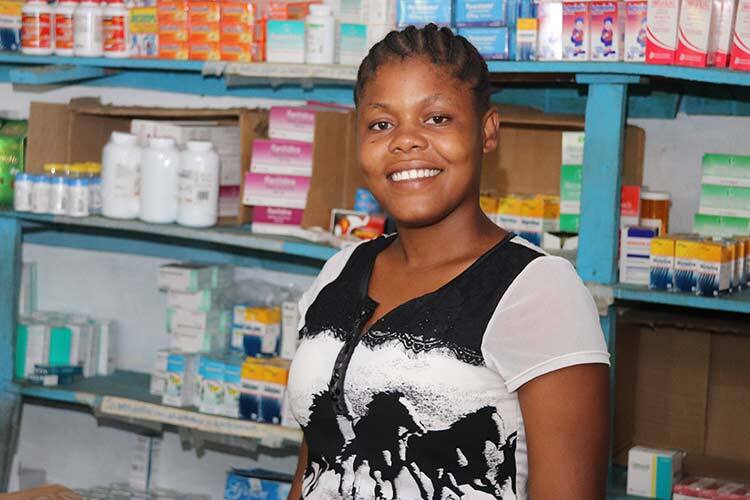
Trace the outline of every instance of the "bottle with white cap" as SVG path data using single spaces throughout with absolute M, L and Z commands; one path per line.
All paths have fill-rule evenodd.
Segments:
M 103 54 L 103 10 L 98 0 L 83 0 L 76 9 L 74 15 L 74 55 L 80 57 L 101 57 Z
M 108 4 L 103 10 L 103 34 L 104 56 L 110 58 L 125 58 L 129 56 L 129 14 L 123 0 L 109 0 Z
M 188 141 L 185 149 L 180 155 L 179 183 L 178 224 L 193 227 L 209 227 L 216 224 L 218 216 L 219 172 L 219 158 L 210 141 Z
M 134 219 L 138 217 L 140 195 L 142 150 L 136 135 L 122 132 L 113 132 L 103 150 L 101 180 L 102 214 L 107 217 L 118 219 Z
M 150 137 L 147 148 L 143 151 L 140 198 L 140 220 L 151 223 L 172 223 L 176 221 L 178 209 L 178 175 L 180 160 L 180 155 L 174 139 L 165 137 Z
M 74 56 L 74 30 L 73 26 L 75 13 L 78 5 L 77 0 L 60 0 L 55 7 L 55 44 L 54 51 L 56 55 L 67 56 Z
M 305 62 L 309 64 L 333 64 L 335 60 L 336 30 L 335 26 L 336 24 L 332 10 L 328 5 L 318 4 L 312 4 L 309 8 L 309 14 L 305 20 Z

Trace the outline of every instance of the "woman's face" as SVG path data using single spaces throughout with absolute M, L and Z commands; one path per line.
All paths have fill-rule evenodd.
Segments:
M 358 105 L 357 123 L 359 161 L 368 187 L 390 215 L 403 227 L 422 227 L 434 224 L 442 220 L 463 204 L 477 203 L 482 154 L 496 148 L 498 120 L 494 109 L 482 117 L 478 114 L 473 93 L 469 85 L 447 74 L 444 69 L 421 57 L 414 57 L 402 60 L 396 58 L 380 66 L 365 88 Z

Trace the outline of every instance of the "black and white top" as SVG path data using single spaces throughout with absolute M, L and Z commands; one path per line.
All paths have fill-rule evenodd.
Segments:
M 290 409 L 303 428 L 308 447 L 308 461 L 303 484 L 303 499 L 527 499 L 527 457 L 523 422 L 516 391 L 525 383 L 546 373 L 577 364 L 610 362 L 593 299 L 569 262 L 561 258 L 549 256 L 522 239 L 509 235 L 453 280 L 437 290 L 404 303 L 375 322 L 365 333 L 359 333 L 377 306 L 367 293 L 375 257 L 396 238 L 383 237 L 342 251 L 327 262 L 317 280 L 301 301 L 301 342 L 291 369 L 287 395 Z

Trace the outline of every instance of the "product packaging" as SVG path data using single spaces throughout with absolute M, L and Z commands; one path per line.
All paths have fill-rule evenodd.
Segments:
M 625 39 L 624 60 L 628 62 L 644 62 L 646 57 L 647 33 L 647 23 L 648 1 L 626 1 L 624 5 L 626 14 Z
M 289 208 L 304 209 L 306 204 L 310 183 L 310 177 L 298 176 L 263 174 L 248 172 L 245 178 L 245 187 L 243 204 L 254 206 L 258 205 Z
M 314 138 L 315 124 L 315 108 L 308 106 L 272 106 L 269 112 L 269 129 L 268 134 L 271 139 L 282 139 L 312 143 Z
M 260 469 L 233 469 L 227 473 L 227 476 L 224 499 L 241 500 L 283 499 L 288 497 L 291 487 L 291 476 Z
M 304 21 L 290 21 L 270 20 L 267 22 L 266 41 L 266 59 L 268 62 L 281 63 L 295 63 L 302 64 L 305 60 L 305 25 Z
M 17 51 L 21 50 L 21 36 L 22 14 L 23 1 L 17 0 L 0 0 L 0 51 Z
M 254 206 L 252 210 L 252 230 L 266 234 L 283 234 L 290 228 L 301 226 L 304 213 L 304 209 L 294 209 L 281 207 L 259 206 Z
M 737 2 L 737 0 L 721 0 L 720 19 L 718 25 L 718 39 L 714 61 L 714 66 L 724 68 L 729 66 L 729 58 L 734 30 Z
M 563 2 L 541 2 L 537 5 L 538 33 L 538 50 L 537 59 L 543 61 L 562 60 L 563 56 Z
M 672 488 L 680 478 L 682 469 L 682 452 L 667 450 L 660 450 L 637 446 L 629 450 L 628 459 L 627 494 L 666 500 L 670 500 L 672 495 Z
M 589 2 L 563 2 L 562 7 L 562 16 L 563 20 L 562 31 L 562 60 L 569 60 L 586 61 L 590 59 L 590 44 L 591 32 L 589 13 Z
M 730 60 L 730 67 L 735 70 L 739 70 L 750 71 L 750 0 L 738 0 L 734 32 Z
M 721 14 L 722 0 L 681 0 L 678 45 L 676 57 L 677 64 L 685 66 L 704 67 L 713 65 L 718 43 Z
M 560 193 L 560 231 L 574 233 L 578 233 L 580 221 L 580 207 L 582 183 L 582 171 L 583 169 L 581 165 L 561 165 Z
M 660 236 L 651 240 L 650 259 L 650 275 L 649 288 L 659 290 L 672 291 L 675 265 L 675 239 L 668 236 Z
M 333 209 L 331 216 L 331 232 L 338 237 L 352 237 L 363 240 L 368 240 L 376 238 L 382 235 L 385 230 L 385 217 L 380 214 L 371 214 L 349 210 L 339 209 Z
M 455 9 L 455 25 L 460 28 L 471 27 L 492 27 L 505 26 L 507 22 L 506 15 L 507 6 L 505 0 L 456 0 Z
M 650 260 L 651 240 L 657 236 L 657 230 L 653 228 L 633 226 L 621 229 L 620 246 L 619 273 L 619 282 L 624 283 L 649 286 L 650 278 Z
M 440 26 L 450 26 L 453 18 L 452 4 L 452 0 L 399 0 L 398 5 L 397 23 L 399 27 L 405 27 L 410 25 L 423 26 L 430 23 L 434 23 Z
M 299 308 L 296 300 L 288 300 L 282 303 L 281 335 L 279 345 L 279 356 L 284 359 L 292 360 L 296 352 L 299 341 L 299 335 L 298 331 L 300 319 Z M 750 245 L 750 239 L 747 244 Z
M 537 41 L 538 35 L 538 20 L 534 18 L 519 18 L 516 22 L 516 36 L 515 59 L 519 61 L 524 61 L 535 60 L 538 49 Z
M 130 9 L 130 45 L 129 49 L 130 57 L 149 58 L 154 58 L 159 57 L 159 25 L 157 8 L 153 7 L 140 7 Z
M 724 242 L 702 241 L 698 248 L 698 266 L 697 287 L 696 291 L 698 295 L 709 296 L 717 296 L 730 290 L 732 284 L 733 274 L 733 244 Z
M 13 203 L 14 195 L 14 190 L 13 181 L 16 175 L 24 170 L 25 160 L 25 153 L 27 129 L 27 122 L 20 120 L 12 120 L 3 123 L 0 127 L 0 206 L 9 206 Z
M 313 147 L 312 143 L 274 139 L 255 139 L 253 143 L 253 153 L 251 162 L 250 171 L 255 173 L 300 176 L 312 176 Z
M 629 226 L 637 226 L 640 222 L 640 201 L 641 187 L 624 185 L 621 189 L 621 198 L 620 221 L 621 228 Z
M 169 353 L 167 361 L 167 383 L 162 400 L 163 405 L 182 407 L 192 405 L 194 401 L 195 383 L 195 379 L 198 367 L 198 356 L 191 354 Z
M 336 46 L 337 48 L 337 63 L 344 65 L 359 65 L 367 54 L 368 46 L 368 28 L 367 24 L 340 23 L 338 29 Z
M 213 285 L 214 275 L 214 266 L 201 264 L 183 263 L 175 263 L 161 266 L 158 273 L 158 286 L 160 289 L 179 292 L 196 292 L 200 290 L 215 288 Z
M 468 28 L 459 28 L 458 33 L 463 36 L 476 47 L 482 57 L 486 60 L 503 60 L 508 59 L 508 27 L 490 27 L 486 28 L 478 27 L 470 27 Z
M 646 62 L 650 64 L 674 64 L 678 41 L 678 29 L 680 17 L 680 0 L 648 0 L 648 10 L 646 56 Z
M 623 61 L 626 13 L 623 3 L 615 1 L 595 1 L 590 3 L 589 9 L 590 13 L 591 39 L 591 59 L 595 61 Z
M 289 361 L 281 359 L 247 358 L 242 367 L 241 375 L 240 414 L 244 418 L 263 423 L 281 424 L 282 410 L 289 370 Z

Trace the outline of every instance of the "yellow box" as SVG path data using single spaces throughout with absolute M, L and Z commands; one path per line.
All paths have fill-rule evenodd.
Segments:
M 286 385 L 288 380 L 290 361 L 279 358 L 247 358 L 242 366 L 241 373 L 242 380 L 251 380 Z
M 480 207 L 484 213 L 494 219 L 495 215 L 497 212 L 499 201 L 497 197 L 493 195 L 489 194 L 480 194 Z
M 507 195 L 499 199 L 498 202 L 496 214 L 496 223 L 503 228 L 509 231 L 517 231 L 520 229 L 521 219 L 521 207 L 523 199 L 521 197 L 514 195 Z
M 247 308 L 245 311 L 245 322 L 248 323 L 255 322 L 265 324 L 273 324 L 281 322 L 281 308 L 271 308 L 257 307 L 255 308 Z
M 0 0 L 0 16 L 20 18 L 22 14 L 22 10 L 24 3 L 23 1 L 15 0 Z
M 700 243 L 698 250 L 698 266 L 697 290 L 698 295 L 715 296 L 730 289 L 732 278 L 732 273 L 734 245 L 726 242 L 705 241 Z
M 158 33 L 159 27 L 157 12 L 156 7 L 139 7 L 139 8 L 130 8 L 130 32 L 136 34 L 143 34 Z

